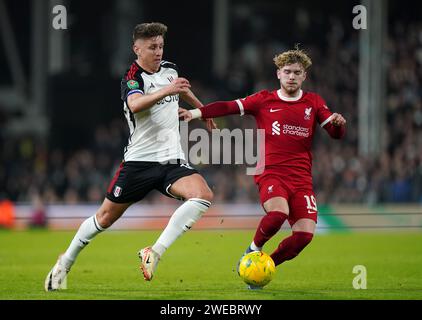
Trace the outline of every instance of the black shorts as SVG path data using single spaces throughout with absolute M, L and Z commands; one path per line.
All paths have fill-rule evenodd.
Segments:
M 157 190 L 165 195 L 173 198 L 180 199 L 169 192 L 170 187 L 174 182 L 183 177 L 198 173 L 198 171 L 191 167 L 188 163 L 184 163 L 179 160 L 176 164 L 162 164 L 159 162 L 154 162 L 134 161 L 122 162 L 110 184 L 107 190 L 106 198 L 115 203 L 133 203 L 141 200 L 152 190 Z

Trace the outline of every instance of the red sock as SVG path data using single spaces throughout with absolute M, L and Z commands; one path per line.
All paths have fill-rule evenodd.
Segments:
M 290 260 L 297 256 L 311 241 L 313 237 L 312 233 L 297 231 L 293 232 L 291 236 L 285 239 L 281 242 L 276 250 L 271 254 L 271 258 L 272 258 L 276 266 L 284 262 L 285 261 Z
M 254 242 L 257 247 L 262 247 L 271 237 L 277 233 L 286 219 L 287 219 L 288 215 L 282 212 L 278 211 L 271 211 L 266 214 L 261 220 L 254 237 Z

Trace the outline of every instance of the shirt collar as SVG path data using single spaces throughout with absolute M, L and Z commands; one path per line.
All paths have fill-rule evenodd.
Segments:
M 291 102 L 297 101 L 301 99 L 303 95 L 303 92 L 300 88 L 299 95 L 296 97 L 287 97 L 282 95 L 281 89 L 280 88 L 277 92 L 279 98 L 284 101 Z

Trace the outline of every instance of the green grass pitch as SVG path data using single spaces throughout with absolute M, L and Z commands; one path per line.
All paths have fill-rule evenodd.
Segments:
M 74 232 L 32 231 L 4 231 L 0 232 L 0 299 L 111 299 L 210 300 L 222 299 L 239 300 L 345 299 L 422 299 L 422 233 L 348 233 L 317 234 L 311 244 L 295 259 L 279 266 L 274 280 L 261 291 L 248 291 L 235 270 L 237 261 L 253 235 L 254 230 L 236 231 L 190 231 L 182 237 L 165 253 L 152 282 L 144 282 L 138 267 L 137 250 L 151 244 L 159 235 L 159 231 L 107 231 L 100 235 L 82 252 L 68 277 L 68 290 L 46 293 L 43 288 L 45 276 L 53 265 L 59 253 L 63 252 L 73 237 Z M 355 290 L 352 285 L 353 279 L 356 275 L 352 272 L 354 265 L 364 265 L 367 270 L 367 289 Z M 271 252 L 281 238 L 288 235 L 284 233 L 276 236 L 267 244 L 264 251 Z

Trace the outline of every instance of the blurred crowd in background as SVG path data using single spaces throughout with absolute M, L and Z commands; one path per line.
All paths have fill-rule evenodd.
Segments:
M 332 111 L 342 113 L 347 120 L 347 133 L 343 140 L 331 140 L 323 129 L 318 129 L 313 148 L 313 175 L 318 204 L 422 202 L 422 22 L 395 21 L 389 25 L 387 48 L 388 52 L 386 108 L 387 112 L 386 139 L 386 149 L 381 156 L 374 158 L 361 157 L 358 153 L 358 85 L 359 41 L 358 34 L 351 29 L 349 21 L 344 21 L 337 17 L 328 17 L 325 31 L 315 36 L 311 35 L 314 24 L 307 22 L 306 16 L 310 12 L 302 12 L 297 18 L 294 30 L 309 35 L 308 42 L 301 43 L 300 47 L 309 53 L 313 62 L 303 89 L 317 92 L 325 99 Z M 41 201 L 45 203 L 96 203 L 102 201 L 107 187 L 122 159 L 129 132 L 123 113 L 113 119 L 104 123 L 95 123 L 95 119 L 91 120 L 94 126 L 91 134 L 78 147 L 70 149 L 50 146 L 48 142 L 32 136 L 23 136 L 14 141 L 3 135 L 1 141 L 0 194 L 16 202 Z M 275 54 L 292 48 L 291 43 L 286 44 L 285 39 L 272 36 L 271 30 L 257 23 L 247 40 L 241 41 L 231 51 L 229 67 L 225 73 L 219 77 L 190 78 L 192 89 L 204 104 L 218 100 L 233 100 L 263 89 L 275 90 L 279 88 L 272 59 Z M 245 174 L 245 165 L 196 165 L 215 192 L 215 203 L 258 203 L 259 196 L 252 177 Z M 254 118 L 248 117 L 231 116 L 216 120 L 220 128 L 254 128 Z M 154 191 L 145 199 L 145 203 L 173 201 Z M 234 21 L 233 29 L 246 28 L 243 21 Z M 115 95 L 120 95 L 119 80 L 116 78 Z M 199 55 L 191 64 L 201 62 Z M 205 127 L 203 123 L 197 122 L 194 126 Z M 122 104 L 113 106 L 121 110 Z M 165 59 L 172 60 L 165 52 Z

